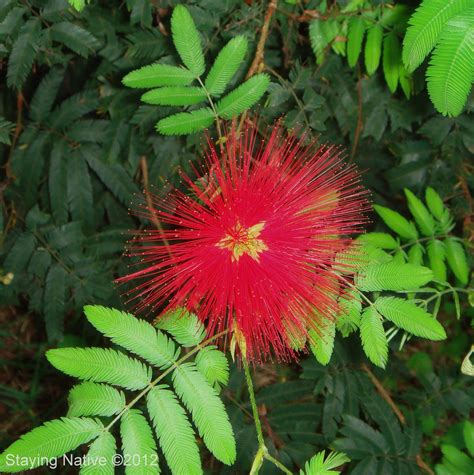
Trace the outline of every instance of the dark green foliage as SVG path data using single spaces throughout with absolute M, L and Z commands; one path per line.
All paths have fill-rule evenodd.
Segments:
M 129 262 L 121 257 L 131 230 L 152 225 L 129 214 L 128 208 L 136 209 L 147 171 L 149 189 L 160 192 L 179 183 L 178 168 L 189 171 L 202 153 L 202 135 L 176 137 L 206 128 L 216 139 L 215 115 L 196 75 L 210 94 L 223 123 L 255 103 L 267 88 L 259 107 L 260 131 L 280 117 L 288 127 L 308 131 L 320 141 L 342 145 L 353 162 L 364 171 L 363 182 L 373 192 L 373 201 L 402 215 L 408 221 L 395 232 L 376 213 L 370 214 L 372 235 L 365 236 L 374 265 L 385 265 L 388 253 L 397 262 L 432 270 L 431 293 L 408 294 L 402 290 L 366 290 L 376 304 L 372 316 L 382 314 L 370 353 L 387 367 L 385 372 L 370 365 L 359 334 L 368 304 L 361 296 L 340 302 L 343 314 L 315 352 L 323 367 L 311 353 L 298 365 L 269 365 L 256 371 L 257 398 L 269 451 L 298 474 L 318 451 L 339 448 L 351 458 L 343 473 L 420 473 L 414 458 L 420 454 L 431 469 L 473 457 L 459 430 L 447 430 L 468 418 L 474 406 L 472 379 L 461 376 L 460 365 L 469 348 L 473 313 L 468 300 L 437 281 L 470 289 L 470 247 L 463 246 L 473 229 L 468 218 L 474 187 L 471 162 L 474 151 L 473 101 L 468 98 L 464 113 L 454 118 L 441 117 L 433 108 L 425 88 L 422 67 L 409 74 L 401 62 L 406 24 L 415 6 L 414 2 L 346 1 L 279 1 L 264 49 L 264 69 L 249 83 L 244 83 L 263 24 L 267 2 L 192 0 L 183 2 L 199 34 L 189 28 L 174 47 L 171 15 L 176 2 L 74 0 L 71 7 L 66 0 L 6 0 L 0 3 L 0 53 L 2 86 L 0 90 L 0 150 L 2 158 L 0 240 L 0 327 L 1 399 L 5 407 L 0 428 L 2 449 L 33 427 L 65 414 L 64 381 L 49 367 L 43 355 L 51 341 L 78 348 L 103 344 L 80 315 L 83 304 L 121 305 L 121 288 L 115 289 L 113 279 L 125 273 Z M 197 370 L 221 394 L 237 438 L 237 462 L 227 467 L 208 456 L 202 460 L 207 473 L 249 473 L 257 444 L 243 377 L 237 365 L 230 365 L 231 382 L 226 388 L 228 365 L 209 347 L 201 351 L 185 375 L 194 378 Z M 104 383 L 88 381 L 77 384 L 71 392 L 69 419 L 98 416 L 112 418 L 123 408 L 122 389 L 102 390 Z M 398 298 L 424 309 L 419 299 L 433 298 L 427 306 L 448 334 L 444 342 L 414 338 L 405 345 L 410 328 L 379 299 Z M 145 403 L 121 420 L 119 449 L 131 454 L 157 454 L 159 423 L 153 425 Z M 446 69 L 446 50 L 461 42 L 468 28 L 464 20 L 433 59 L 438 70 Z M 176 355 L 171 344 L 160 361 L 144 343 L 133 357 L 166 369 Z M 366 367 L 380 380 L 404 415 L 407 423 L 402 425 L 377 392 Z M 172 378 L 161 389 L 164 400 L 148 401 L 152 411 L 164 404 L 176 408 Z M 87 418 L 85 430 L 68 447 L 92 440 L 102 428 Z M 89 392 L 103 394 L 106 403 L 93 409 L 80 399 L 83 384 Z M 179 345 L 194 347 L 203 335 L 190 336 L 181 328 Z M 186 405 L 193 417 L 206 394 Z M 195 463 L 197 427 L 188 438 Z M 265 461 L 261 473 L 282 473 Z M 186 427 L 192 427 L 183 407 L 178 406 Z M 110 452 L 111 439 L 99 438 L 99 443 Z M 464 46 L 456 62 L 466 64 Z M 443 337 L 437 325 L 430 336 Z M 468 82 L 463 74 L 461 88 L 464 94 Z M 159 452 L 160 466 L 167 459 Z M 78 426 L 67 422 L 77 435 Z M 168 437 L 179 437 L 179 429 Z

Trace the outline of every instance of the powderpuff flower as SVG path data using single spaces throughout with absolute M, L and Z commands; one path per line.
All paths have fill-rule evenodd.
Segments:
M 193 312 L 206 324 L 210 335 L 226 329 L 237 338 L 241 351 L 245 348 L 247 358 L 257 362 L 266 360 L 273 355 L 280 360 L 295 358 L 295 341 L 304 340 L 310 328 L 320 332 L 325 320 L 334 319 L 338 312 L 338 298 L 346 283 L 334 269 L 335 255 L 349 247 L 351 234 L 361 231 L 368 205 L 367 196 L 355 167 L 346 165 L 340 149 L 334 146 L 305 145 L 304 141 L 284 132 L 281 125 L 277 123 L 266 140 L 258 141 L 255 128 L 248 128 L 238 136 L 233 130 L 220 150 L 209 143 L 202 166 L 194 170 L 196 177 L 181 173 L 188 190 L 174 189 L 143 204 L 139 213 L 163 224 L 166 229 L 141 232 L 133 241 L 129 254 L 141 257 L 140 269 L 119 279 L 118 282 L 138 282 L 129 294 L 138 311 L 161 309 L 165 311 L 181 307 Z

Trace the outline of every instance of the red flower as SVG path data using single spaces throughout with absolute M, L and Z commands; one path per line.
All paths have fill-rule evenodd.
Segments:
M 146 245 L 132 247 L 131 254 L 141 256 L 145 267 L 118 280 L 121 282 L 143 279 L 131 293 L 138 310 L 183 307 L 196 313 L 206 324 L 210 334 L 225 329 L 233 330 L 245 338 L 247 357 L 256 360 L 263 360 L 273 353 L 281 360 L 293 356 L 292 342 L 306 335 L 308 329 L 325 324 L 319 320 L 335 318 L 341 282 L 332 268 L 335 254 L 349 245 L 349 234 L 360 231 L 367 205 L 366 193 L 359 183 L 359 176 L 352 166 L 345 166 L 339 149 L 333 146 L 307 146 L 293 137 L 285 137 L 279 124 L 266 142 L 258 143 L 256 130 L 247 130 L 239 137 L 231 132 L 222 157 L 211 143 L 198 180 L 182 175 L 190 190 L 189 195 L 175 189 L 167 196 L 155 197 L 152 209 L 144 205 L 141 212 L 147 215 L 153 214 L 170 229 L 163 231 L 146 231 L 137 239 Z

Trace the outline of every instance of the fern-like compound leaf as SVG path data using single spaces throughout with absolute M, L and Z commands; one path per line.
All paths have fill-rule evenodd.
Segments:
M 398 234 L 403 238 L 409 240 L 416 240 L 418 237 L 418 233 L 413 223 L 409 221 L 397 212 L 383 206 L 378 205 L 374 205 L 374 209 L 379 215 L 388 227 L 394 231 Z
M 460 281 L 462 285 L 467 285 L 469 278 L 469 268 L 466 255 L 463 246 L 456 240 L 450 237 L 445 240 L 446 252 L 446 256 L 449 266 L 458 280 Z
M 155 325 L 158 328 L 164 330 L 173 336 L 173 337 L 182 347 L 191 347 L 196 346 L 202 342 L 206 335 L 205 327 L 195 314 L 189 312 L 183 308 L 177 308 L 176 310 L 170 311 L 163 315 L 161 315 Z
M 375 307 L 379 313 L 392 322 L 397 326 L 414 335 L 428 339 L 435 340 L 441 340 L 446 339 L 446 334 L 444 329 L 440 323 L 431 315 L 423 309 L 417 306 L 413 303 L 405 299 L 394 297 L 379 297 L 375 302 Z
M 383 43 L 383 70 L 385 79 L 390 91 L 393 93 L 396 91 L 399 79 L 399 68 L 401 52 L 401 48 L 399 40 L 395 33 L 391 32 L 385 36 Z
M 469 94 L 474 77 L 474 63 L 473 59 L 474 49 L 474 5 L 454 17 L 446 24 L 446 28 L 441 36 L 432 56 L 429 66 L 426 72 L 428 89 L 431 100 L 438 111 L 444 115 L 455 116 L 460 114 Z
M 365 353 L 371 362 L 384 369 L 388 358 L 388 344 L 383 325 L 381 316 L 372 305 L 364 310 L 360 323 L 360 334 L 363 348 Z
M 122 447 L 124 458 L 130 461 L 125 468 L 126 475 L 155 475 L 160 473 L 159 462 L 155 440 L 150 425 L 140 410 L 136 409 L 131 409 L 122 416 L 121 421 L 120 431 L 122 442 Z
M 304 470 L 300 470 L 300 475 L 334 475 L 339 472 L 332 470 L 350 461 L 350 460 L 344 453 L 338 452 L 331 452 L 326 456 L 325 451 L 320 451 L 307 462 L 305 463 Z
M 167 462 L 172 472 L 177 474 L 200 475 L 203 473 L 197 445 L 195 439 L 194 432 L 187 418 L 185 411 L 178 402 L 173 392 L 163 385 L 155 388 L 150 391 L 147 396 L 147 405 L 148 411 L 153 422 L 160 446 Z
M 205 80 L 205 86 L 210 95 L 214 96 L 222 94 L 242 63 L 246 54 L 248 45 L 247 39 L 243 35 L 238 35 L 230 40 L 222 49 L 219 53 Z
M 194 133 L 204 129 L 212 124 L 215 118 L 213 111 L 209 108 L 202 108 L 191 112 L 177 113 L 159 121 L 156 125 L 157 131 L 164 135 L 182 135 Z
M 60 42 L 76 53 L 81 56 L 86 57 L 95 52 L 99 48 L 100 43 L 97 38 L 88 31 L 83 28 L 68 21 L 59 22 L 52 25 L 49 31 L 53 40 Z
M 115 350 L 100 348 L 62 348 L 47 351 L 46 356 L 49 361 L 54 367 L 68 375 L 81 379 L 96 382 L 102 382 L 120 386 L 128 389 L 132 389 L 136 390 L 141 389 L 148 385 L 151 380 L 151 370 L 138 360 L 129 357 Z
M 177 359 L 179 351 L 173 341 L 161 332 L 157 332 L 151 324 L 130 314 L 111 308 L 99 306 L 85 306 L 84 311 L 87 318 L 96 329 L 110 338 L 115 343 L 135 354 L 141 357 L 152 364 L 160 368 L 165 368 L 170 366 Z
M 64 76 L 63 70 L 58 68 L 52 68 L 44 77 L 36 90 L 31 101 L 29 112 L 31 118 L 37 122 L 42 122 L 47 118 L 51 111 L 51 109 L 55 100 Z
M 203 88 L 199 87 L 170 86 L 151 90 L 142 95 L 141 100 L 148 104 L 168 106 L 186 106 L 199 103 L 205 100 L 207 96 Z
M 365 19 L 360 16 L 354 16 L 349 22 L 348 30 L 347 49 L 347 54 L 348 62 L 349 66 L 354 67 L 356 64 L 359 57 L 361 51 L 363 38 L 366 28 L 366 23 Z
M 114 456 L 116 453 L 116 441 L 113 435 L 108 431 L 106 432 L 102 432 L 98 438 L 92 443 L 81 467 L 79 474 L 82 475 L 113 475 L 115 472 Z
M 229 367 L 227 359 L 224 353 L 218 350 L 216 346 L 210 345 L 203 348 L 197 355 L 195 359 L 195 363 L 199 371 L 214 388 L 219 389 L 220 385 L 225 385 L 228 383 L 229 375 Z
M 184 65 L 196 76 L 201 76 L 205 70 L 205 64 L 203 51 L 198 31 L 190 14 L 186 7 L 182 5 L 178 5 L 174 8 L 171 20 L 171 26 L 173 41 L 178 53 L 182 60 Z
M 165 86 L 188 86 L 194 79 L 194 75 L 186 68 L 163 64 L 152 64 L 131 72 L 124 77 L 122 81 L 125 86 L 132 88 L 149 88 Z
M 325 325 L 319 327 L 318 331 L 311 329 L 309 330 L 308 334 L 311 350 L 319 363 L 326 366 L 329 362 L 333 353 L 335 336 L 336 325 L 334 321 L 328 321 L 323 324 Z
M 415 220 L 415 221 L 423 235 L 428 236 L 432 236 L 435 232 L 435 222 L 432 216 L 422 201 L 415 196 L 411 191 L 405 188 L 404 190 L 407 200 L 409 209 Z
M 368 74 L 371 75 L 376 71 L 379 65 L 382 51 L 383 29 L 379 24 L 376 24 L 368 30 L 364 53 L 365 60 L 365 64 Z
M 252 107 L 263 95 L 266 91 L 270 82 L 269 75 L 262 73 L 253 76 L 228 94 L 219 101 L 216 106 L 217 110 L 219 116 L 225 119 L 231 119 L 236 116 Z
M 442 219 L 446 209 L 442 200 L 438 193 L 431 187 L 427 187 L 425 193 L 425 199 L 427 204 L 430 211 L 438 220 Z
M 117 390 L 111 386 L 104 384 L 99 384 L 91 382 L 84 382 L 73 387 L 70 392 L 68 398 L 69 411 L 68 412 L 68 417 L 92 416 L 110 416 L 119 413 L 125 406 L 125 396 L 122 391 Z
M 421 287 L 433 279 L 433 275 L 432 270 L 426 267 L 409 264 L 399 263 L 394 261 L 380 264 L 371 264 L 362 270 L 356 277 L 356 282 L 357 288 L 363 291 L 375 291 L 390 290 L 394 291 L 401 290 L 409 290 Z
M 30 71 L 38 49 L 38 42 L 41 32 L 41 21 L 35 17 L 31 17 L 21 28 L 18 36 L 14 43 L 8 60 L 7 81 L 7 86 L 12 87 L 21 88 L 27 77 Z
M 191 413 L 194 422 L 207 447 L 214 455 L 219 460 L 228 465 L 230 465 L 235 462 L 236 454 L 236 449 L 233 431 L 223 404 L 216 392 L 209 384 L 193 363 L 184 363 L 175 369 L 173 373 L 173 382 L 176 392 Z
M 441 33 L 450 19 L 468 7 L 470 0 L 424 0 L 409 20 L 409 25 L 404 39 L 403 50 L 403 62 L 408 71 L 412 72 L 419 66 L 435 45 Z
M 103 430 L 103 426 L 100 421 L 88 418 L 62 418 L 47 422 L 27 433 L 8 447 L 0 456 L 0 472 L 5 473 L 12 473 L 21 472 L 27 469 L 32 469 L 42 465 L 46 464 L 49 459 L 59 457 L 99 436 Z M 27 460 L 30 462 L 28 467 L 13 463 L 17 458 L 20 460 Z

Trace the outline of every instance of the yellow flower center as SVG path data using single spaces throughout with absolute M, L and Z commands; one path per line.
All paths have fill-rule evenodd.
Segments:
M 259 238 L 265 224 L 264 221 L 248 228 L 244 228 L 238 221 L 236 226 L 227 233 L 216 245 L 218 248 L 231 250 L 232 255 L 231 257 L 233 262 L 238 261 L 242 255 L 247 254 L 252 258 L 257 261 L 259 260 L 259 254 L 268 249 L 263 240 Z

